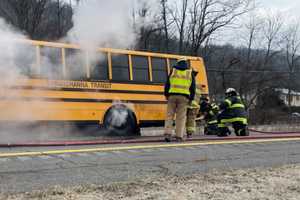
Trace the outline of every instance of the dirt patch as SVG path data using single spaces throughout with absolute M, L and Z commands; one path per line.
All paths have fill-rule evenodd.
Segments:
M 0 195 L 0 200 L 5 199 L 14 200 L 21 199 L 70 200 L 76 199 L 85 200 L 97 200 L 101 199 L 110 200 L 120 199 L 125 200 L 150 200 L 154 199 L 171 200 L 182 200 L 186 199 L 191 200 L 205 199 L 218 200 L 236 200 L 240 199 L 255 200 L 298 200 L 300 196 L 300 165 L 288 166 L 264 169 L 262 168 L 222 172 L 218 171 L 186 177 L 179 177 L 175 176 L 167 177 L 149 177 L 140 181 L 132 182 L 116 183 L 108 185 L 99 185 L 80 186 L 72 188 L 57 187 L 44 191 L 38 191 L 13 195 L 11 194 L 4 194 Z

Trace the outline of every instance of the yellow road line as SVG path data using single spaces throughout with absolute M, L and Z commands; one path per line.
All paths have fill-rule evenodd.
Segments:
M 53 155 L 69 153 L 77 153 L 100 152 L 108 152 L 112 151 L 131 150 L 145 149 L 166 148 L 181 147 L 204 146 L 208 145 L 229 144 L 239 144 L 264 143 L 273 142 L 296 141 L 300 141 L 300 137 L 298 138 L 284 138 L 266 139 L 262 139 L 240 140 L 234 140 L 228 141 L 230 140 L 222 141 L 206 141 L 200 142 L 182 143 L 160 144 L 146 145 L 130 146 L 104 147 L 100 148 L 82 149 L 77 149 L 57 150 L 29 152 L 24 152 L 4 153 L 0 153 L 0 158 L 9 157 L 33 156 L 49 155 Z

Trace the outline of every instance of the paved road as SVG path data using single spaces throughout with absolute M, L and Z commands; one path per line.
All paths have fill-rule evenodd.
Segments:
M 55 150 L 48 148 L 30 149 L 26 148 L 14 149 L 0 149 L 0 188 L 0 192 L 21 192 L 35 190 L 57 185 L 68 186 L 72 186 L 80 184 L 99 184 L 140 179 L 155 175 L 190 175 L 194 173 L 205 173 L 212 169 L 231 170 L 242 168 L 273 166 L 300 163 L 300 141 L 295 140 L 293 141 L 281 141 L 262 143 L 233 143 L 225 144 L 193 145 L 169 147 L 160 146 L 131 148 L 124 147 L 120 148 L 115 148 L 115 146 L 109 146 L 110 151 L 94 150 L 103 147 L 75 147 L 71 149 L 94 149 L 90 151 L 82 151 L 80 150 L 76 153 L 69 153 L 55 152 L 59 154 L 46 153 L 39 155 L 16 156 L 2 157 L 3 153 L 37 151 L 44 151 Z M 59 150 L 65 151 L 66 148 L 70 149 L 70 147 L 66 147 Z

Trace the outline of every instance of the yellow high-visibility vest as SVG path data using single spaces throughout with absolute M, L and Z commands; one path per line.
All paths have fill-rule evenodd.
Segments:
M 170 86 L 169 93 L 172 94 L 172 93 L 181 94 L 190 95 L 190 87 L 192 83 L 192 70 L 189 69 L 185 70 L 178 70 L 175 68 L 174 67 L 171 75 L 170 78 Z

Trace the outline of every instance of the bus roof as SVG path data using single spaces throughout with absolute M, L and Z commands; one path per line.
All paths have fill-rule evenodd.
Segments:
M 190 60 L 202 60 L 202 58 L 200 57 L 191 56 L 179 55 L 172 54 L 158 53 L 142 51 L 128 50 L 121 49 L 105 48 L 99 48 L 95 50 L 97 51 L 119 54 L 129 54 L 139 56 L 147 56 L 165 58 L 178 59 L 183 57 Z M 60 48 L 79 49 L 83 49 L 79 46 L 81 45 L 64 43 L 53 42 L 41 41 L 35 40 L 24 39 L 20 40 L 16 40 L 22 43 L 30 44 L 36 46 L 43 46 L 56 48 Z

